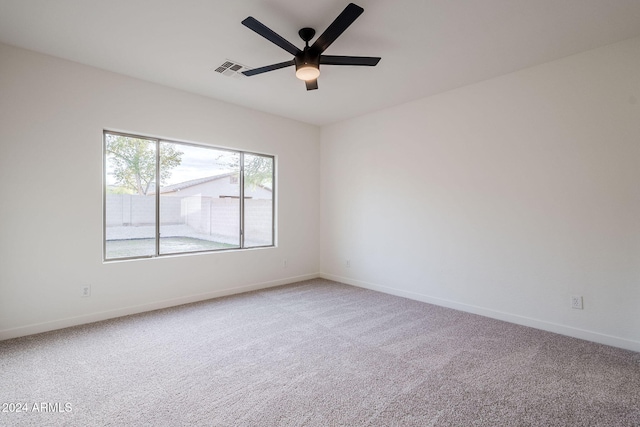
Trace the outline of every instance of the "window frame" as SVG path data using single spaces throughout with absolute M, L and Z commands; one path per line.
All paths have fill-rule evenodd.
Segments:
M 175 140 L 104 129 L 102 141 L 102 200 L 103 208 L 102 217 L 103 229 L 102 242 L 103 262 L 109 262 L 158 258 L 185 255 L 250 250 L 276 247 L 276 182 L 277 164 L 275 155 L 190 142 L 177 141 Z M 239 230 L 239 246 L 231 248 L 209 249 L 169 253 L 160 253 L 160 205 L 161 191 L 160 148 L 163 142 L 173 144 L 235 153 L 239 154 L 239 174 L 238 178 L 239 192 L 239 216 L 238 220 Z M 155 218 L 154 231 L 155 250 L 154 254 L 111 258 L 107 258 L 107 135 L 113 135 L 149 141 L 155 143 L 155 192 L 154 196 Z M 244 177 L 245 167 L 244 162 L 245 154 L 270 158 L 272 163 L 271 186 L 271 244 L 245 247 L 245 181 Z

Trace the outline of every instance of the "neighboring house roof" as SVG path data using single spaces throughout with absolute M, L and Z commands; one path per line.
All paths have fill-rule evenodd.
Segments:
M 207 183 L 213 181 L 237 175 L 237 172 L 231 172 L 207 177 L 190 180 L 174 184 L 164 186 L 160 188 L 160 194 L 180 191 L 190 187 Z M 261 188 L 270 192 L 273 190 L 266 186 L 262 185 L 257 186 Z M 155 191 L 151 191 L 147 194 L 155 194 Z
M 229 177 L 238 173 L 232 172 L 219 175 L 195 179 L 165 186 L 160 188 L 160 193 L 166 193 L 178 191 L 197 185 L 203 184 L 209 182 L 220 179 Z

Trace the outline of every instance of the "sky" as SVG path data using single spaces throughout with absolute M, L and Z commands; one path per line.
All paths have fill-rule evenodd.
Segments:
M 229 163 L 237 163 L 238 154 L 236 153 L 208 148 L 204 148 L 186 145 L 177 145 L 177 149 L 183 153 L 181 164 L 172 170 L 171 176 L 163 184 L 168 185 L 183 182 L 194 179 L 217 175 L 229 172 L 233 169 L 229 168 Z

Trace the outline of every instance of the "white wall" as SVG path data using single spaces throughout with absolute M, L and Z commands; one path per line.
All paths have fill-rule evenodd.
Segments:
M 0 339 L 27 334 L 119 315 L 317 276 L 319 269 L 319 128 L 54 58 L 0 44 L 0 236 Z M 102 263 L 102 132 L 105 128 L 171 139 L 223 146 L 276 155 L 278 164 L 277 208 L 278 248 L 111 263 Z M 80 287 L 86 284 L 92 285 L 92 297 L 80 299 Z M 283 268 L 283 258 L 288 260 L 287 269 Z
M 640 351 L 640 104 L 640 37 L 435 96 L 322 128 L 321 137 L 321 271 L 323 276 L 358 285 Z M 584 311 L 569 308 L 570 295 L 584 295 Z

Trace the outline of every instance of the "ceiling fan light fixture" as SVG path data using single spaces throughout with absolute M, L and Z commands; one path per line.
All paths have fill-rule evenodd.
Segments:
M 311 64 L 306 64 L 296 69 L 296 77 L 301 80 L 308 81 L 317 79 L 320 74 L 319 68 L 318 68 Z

